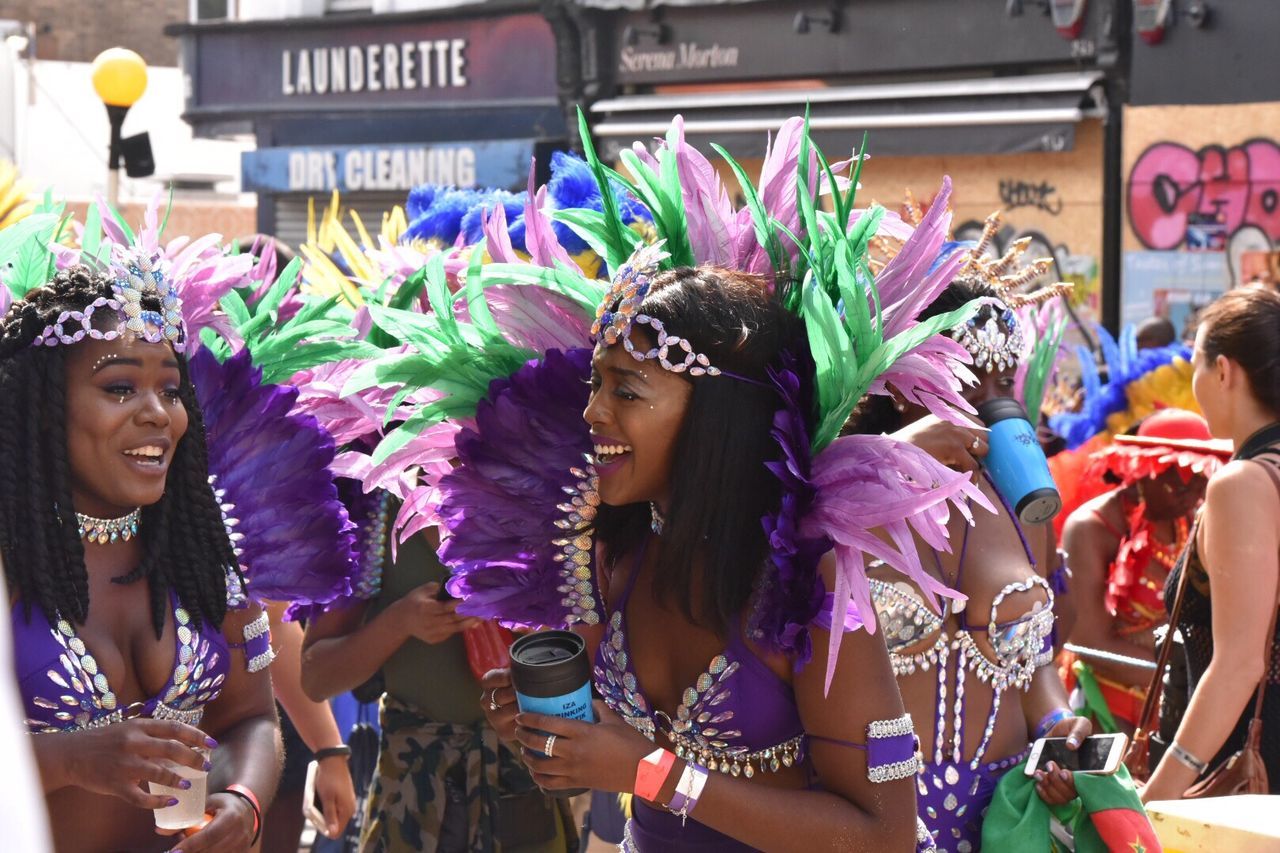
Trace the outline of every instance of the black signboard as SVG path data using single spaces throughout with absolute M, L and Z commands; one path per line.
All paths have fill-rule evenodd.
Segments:
M 556 98 L 555 47 L 551 29 L 542 15 L 517 14 L 499 17 L 383 23 L 366 19 L 356 23 L 336 19 L 321 26 L 290 27 L 281 23 L 191 29 L 187 34 L 196 43 L 188 55 L 191 75 L 190 113 L 238 113 L 416 107 L 468 103 L 513 103 Z
M 1058 33 L 1050 19 L 1039 13 L 1011 14 L 1015 6 L 992 0 L 947 0 L 943 2 L 903 2 L 899 0 L 863 0 L 845 5 L 833 15 L 810 3 L 775 0 L 771 2 L 698 7 L 667 7 L 649 12 L 617 12 L 607 16 L 610 39 L 599 44 L 601 75 L 621 85 L 853 76 L 952 69 L 1091 64 L 1096 49 L 1090 32 L 1072 42 Z

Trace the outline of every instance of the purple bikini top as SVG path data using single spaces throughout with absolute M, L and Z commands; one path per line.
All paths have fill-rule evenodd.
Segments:
M 198 627 L 170 591 L 175 629 L 173 670 L 167 682 L 157 695 L 122 708 L 94 657 L 68 620 L 59 618 L 53 626 L 36 607 L 27 621 L 18 603 L 11 608 L 16 673 L 25 708 L 27 726 L 32 733 L 61 732 L 100 727 L 138 716 L 177 720 L 198 726 L 204 707 L 218 695 L 228 672 L 228 644 L 220 630 Z
M 713 657 L 704 672 L 684 692 L 674 716 L 651 708 L 635 675 L 624 626 L 625 607 L 639 575 L 639 558 L 611 614 L 606 633 L 597 653 L 594 672 L 596 686 L 608 706 L 652 741 L 658 731 L 668 736 L 678 757 L 691 759 L 710 770 L 752 777 L 757 772 L 773 772 L 797 763 L 802 759 L 805 734 L 792 689 L 746 645 L 739 625 L 733 625 L 725 651 Z

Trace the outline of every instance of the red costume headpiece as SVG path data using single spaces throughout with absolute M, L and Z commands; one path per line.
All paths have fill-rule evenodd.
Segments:
M 1206 421 L 1200 415 L 1186 410 L 1169 408 L 1159 411 L 1142 422 L 1136 435 L 1115 435 L 1114 443 L 1092 455 L 1089 474 L 1095 477 L 1107 472 L 1119 478 L 1126 486 L 1144 479 L 1157 477 L 1173 466 L 1179 470 L 1185 483 L 1198 474 L 1209 478 L 1229 459 L 1233 451 L 1231 441 L 1212 438 Z

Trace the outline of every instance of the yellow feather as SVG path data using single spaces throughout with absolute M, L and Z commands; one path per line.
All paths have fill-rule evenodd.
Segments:
M 309 243 L 299 247 L 307 262 L 305 291 L 327 298 L 338 294 L 352 307 L 363 306 L 363 299 L 358 289 L 334 263 L 328 255 L 313 244 Z

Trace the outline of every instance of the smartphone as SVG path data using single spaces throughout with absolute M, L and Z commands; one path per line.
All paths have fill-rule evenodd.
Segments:
M 1026 776 L 1033 776 L 1037 770 L 1044 770 L 1051 761 L 1061 768 L 1073 771 L 1099 775 L 1110 775 L 1120 767 L 1127 745 L 1127 736 L 1121 733 L 1090 736 L 1085 739 L 1078 750 L 1067 750 L 1065 738 L 1041 738 L 1033 743 L 1025 770 Z
M 318 770 L 318 762 L 312 760 L 308 766 L 304 788 L 303 805 L 302 803 L 303 814 L 322 835 L 325 831 L 327 823 L 322 811 L 320 802 L 315 792 L 315 787 Z

